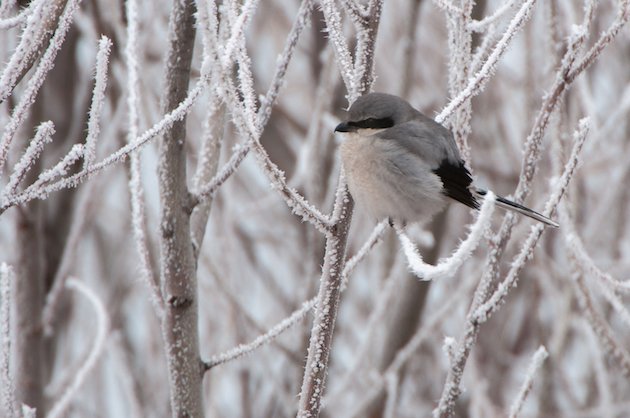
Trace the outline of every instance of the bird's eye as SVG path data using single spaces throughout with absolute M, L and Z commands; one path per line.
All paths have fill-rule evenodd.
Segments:
M 348 122 L 348 125 L 359 128 L 364 129 L 383 129 L 392 127 L 395 123 L 391 117 L 386 117 L 384 118 L 369 118 L 362 120 L 354 122 Z

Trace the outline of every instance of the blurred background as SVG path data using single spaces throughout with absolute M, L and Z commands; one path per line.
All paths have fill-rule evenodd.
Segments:
M 482 327 L 466 367 L 456 416 L 505 417 L 523 382 L 533 353 L 543 344 L 550 355 L 536 375 L 521 417 L 630 417 L 627 353 L 630 338 L 627 288 L 613 280 L 626 280 L 630 272 L 629 183 L 630 33 L 625 27 L 591 67 L 577 78 L 554 111 L 543 138 L 543 151 L 526 205 L 540 212 L 572 149 L 572 134 L 581 118 L 590 116 L 591 128 L 564 202 L 566 228 L 547 230 L 503 307 Z M 161 328 L 140 273 L 132 231 L 127 162 L 110 167 L 83 184 L 7 210 L 0 217 L 0 259 L 15 268 L 15 281 L 39 288 L 23 302 L 42 307 L 47 292 L 60 275 L 70 275 L 85 283 L 102 300 L 111 324 L 102 353 L 71 402 L 66 417 L 165 417 L 170 415 L 168 382 Z M 493 242 L 486 240 L 453 278 L 429 283 L 418 281 L 409 271 L 395 234 L 389 227 L 382 239 L 350 275 L 337 320 L 323 411 L 325 417 L 429 416 L 441 394 L 450 362 L 444 339 L 463 335 L 466 316 Z M 200 353 L 203 360 L 258 337 L 317 294 L 326 237 L 292 213 L 251 153 L 214 196 L 198 263 Z M 583 1 L 547 0 L 535 3 L 531 17 L 514 39 L 484 91 L 472 100 L 469 164 L 477 183 L 507 197 L 514 192 L 521 171 L 524 143 L 553 84 L 570 35 L 585 16 Z M 128 132 L 125 5 L 122 1 L 98 0 L 82 2 L 62 47 L 12 145 L 0 184 L 4 187 L 13 167 L 40 123 L 51 119 L 56 131 L 26 183 L 54 164 L 75 144 L 85 141 L 98 39 L 105 34 L 113 43 L 96 160 L 100 160 L 125 144 Z M 334 127 L 348 108 L 347 91 L 327 35 L 323 13 L 317 3 L 303 31 L 261 141 L 273 161 L 285 172 L 287 181 L 323 213 L 331 213 L 340 170 Z M 459 1 L 384 1 L 376 45 L 373 90 L 400 95 L 432 118 L 455 96 L 449 76 L 455 73 L 445 4 L 459 5 Z M 246 356 L 211 369 L 204 377 L 204 408 L 208 417 L 295 417 L 312 321 L 311 313 L 280 336 Z M 59 398 L 90 351 L 96 337 L 94 308 L 75 292 L 64 292 L 51 335 L 41 336 L 41 329 L 11 323 L 15 340 L 19 331 L 39 335 L 30 343 L 13 343 L 11 370 L 15 373 L 18 358 L 30 357 L 32 375 L 13 377 L 14 382 L 27 380 L 35 403 L 44 411 Z M 164 58 L 170 2 L 139 0 L 140 133 L 162 118 Z M 265 94 L 299 7 L 299 1 L 267 0 L 260 2 L 245 32 L 256 95 Z M 221 101 L 215 78 L 188 113 L 186 143 L 190 184 L 198 164 L 205 122 L 214 126 L 220 168 L 247 139 L 232 122 L 233 114 Z M 410 228 L 426 262 L 434 263 L 451 253 L 466 235 L 473 217 L 467 207 L 455 204 L 428 224 Z M 145 193 L 148 239 L 153 271 L 159 272 L 159 201 L 157 169 L 158 141 L 153 140 L 141 150 L 141 175 Z M 479 20 L 512 3 L 504 14 L 472 36 L 472 51 L 499 40 L 522 1 L 477 0 L 472 17 Z M 616 18 L 621 1 L 601 0 L 595 8 L 585 48 L 589 48 Z M 357 209 L 352 220 L 346 256 L 355 254 L 377 224 Z M 503 275 L 529 233 L 534 222 L 520 217 L 501 261 Z M 397 390 L 388 392 L 382 382 L 399 352 L 415 336 L 421 341 L 406 362 L 396 366 Z M 30 71 L 0 106 L 0 126 L 4 129 L 31 76 Z M 20 39 L 21 26 L 0 30 L 0 62 L 7 63 Z M 201 35 L 197 33 L 190 87 L 198 83 L 201 66 Z M 356 32 L 340 1 L 343 32 L 353 48 Z M 16 15 L 29 1 L 2 5 L 2 19 Z M 25 306 L 13 285 L 12 319 Z M 220 23 L 227 7 L 240 8 L 240 2 L 219 2 Z M 498 231 L 504 213 L 495 211 L 492 231 Z

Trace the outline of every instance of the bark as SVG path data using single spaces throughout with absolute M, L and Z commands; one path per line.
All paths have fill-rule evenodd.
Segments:
M 161 211 L 160 234 L 161 262 L 161 285 L 166 309 L 162 325 L 165 343 L 171 400 L 172 417 L 203 417 L 201 405 L 201 365 L 199 356 L 196 267 L 190 235 L 190 200 L 186 182 L 185 133 L 185 118 L 175 123 L 163 136 L 160 148 L 158 172 L 160 189 Z M 169 38 L 165 74 L 165 94 L 162 105 L 164 113 L 171 111 L 186 97 L 188 87 L 195 33 L 194 20 L 195 7 L 193 0 L 175 0 L 172 7 L 169 25 Z

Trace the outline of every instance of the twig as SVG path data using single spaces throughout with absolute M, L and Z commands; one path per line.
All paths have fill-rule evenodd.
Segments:
M 449 258 L 442 260 L 435 266 L 425 263 L 422 258 L 417 249 L 406 234 L 403 228 L 397 225 L 395 227 L 409 265 L 410 270 L 421 280 L 425 281 L 445 279 L 454 275 L 464 262 L 471 257 L 473 252 L 479 244 L 490 223 L 492 214 L 494 210 L 495 194 L 489 191 L 479 212 L 475 223 L 470 226 L 470 232 L 467 238 L 462 242 Z
M 482 91 L 490 78 L 494 73 L 499 60 L 505 52 L 511 40 L 529 18 L 536 0 L 527 0 L 523 4 L 512 20 L 501 38 L 497 43 L 494 49 L 482 67 L 470 80 L 466 88 L 450 101 L 448 105 L 436 116 L 435 120 L 439 123 L 443 123 L 457 108 L 465 103 L 469 98 L 478 94 Z
M 46 144 L 52 142 L 52 137 L 55 133 L 55 129 L 54 125 L 51 121 L 47 121 L 38 126 L 35 136 L 30 142 L 29 145 L 18 162 L 15 166 L 3 193 L 3 201 L 8 196 L 15 195 L 18 187 L 28 172 L 39 158 Z
M 57 418 L 62 416 L 74 396 L 80 388 L 88 374 L 94 367 L 101 355 L 105 347 L 106 337 L 110 326 L 107 312 L 102 302 L 96 294 L 83 283 L 73 278 L 69 278 L 66 284 L 68 288 L 76 291 L 84 296 L 93 308 L 96 314 L 96 335 L 94 343 L 87 358 L 74 375 L 72 380 L 62 395 L 53 405 L 48 413 L 47 418 Z
M 132 212 L 131 221 L 135 244 L 139 259 L 139 275 L 149 291 L 149 298 L 157 317 L 161 320 L 164 316 L 164 303 L 151 262 L 148 240 L 146 213 L 141 175 L 140 149 L 130 154 L 129 180 L 130 200 Z M 140 94 L 138 50 L 139 21 L 137 0 L 127 0 L 126 5 L 128 27 L 127 32 L 127 45 L 125 50 L 128 78 L 128 96 L 127 103 L 129 114 L 129 128 L 127 139 L 130 144 L 138 136 L 139 128 L 139 108 Z
M 510 408 L 509 418 L 517 418 L 529 393 L 531 390 L 533 384 L 533 380 L 537 371 L 548 356 L 548 352 L 544 346 L 540 346 L 534 354 L 526 374 L 525 379 L 514 402 L 512 404 Z
M 25 119 L 27 115 L 27 111 L 34 102 L 38 92 L 45 79 L 46 75 L 54 66 L 54 60 L 64 41 L 66 34 L 70 27 L 74 13 L 77 10 L 80 0 L 69 0 L 60 18 L 54 35 L 50 41 L 50 45 L 44 53 L 38 66 L 28 83 L 26 89 L 12 113 L 11 119 L 5 127 L 0 143 L 0 173 L 3 170 L 7 157 L 10 146 L 19 127 Z M 10 90 L 6 91 L 0 89 L 0 101 L 5 99 L 8 95 Z M 12 84 L 7 87 L 12 90 Z M 33 18 L 35 14 L 30 16 Z
M 303 303 L 302 307 L 295 311 L 289 316 L 278 323 L 267 332 L 259 336 L 249 343 L 245 344 L 241 344 L 223 353 L 211 357 L 208 361 L 204 362 L 204 369 L 207 371 L 214 367 L 225 363 L 251 353 L 261 346 L 269 343 L 279 335 L 289 328 L 303 319 L 306 315 L 315 305 L 317 301 L 315 297 Z
M 99 42 L 99 47 L 96 59 L 96 69 L 95 84 L 92 96 L 92 101 L 89 113 L 88 126 L 88 131 L 85 144 L 85 149 L 83 165 L 84 169 L 91 165 L 95 159 L 96 153 L 96 142 L 100 132 L 100 118 L 105 100 L 105 91 L 107 84 L 107 69 L 112 43 L 109 38 L 102 36 Z
M 168 129 L 177 121 L 182 119 L 189 111 L 209 83 L 209 75 L 204 73 L 196 85 L 189 93 L 187 97 L 174 109 L 164 115 L 164 117 L 157 122 L 150 128 L 132 142 L 124 146 L 101 161 L 90 166 L 87 169 L 73 175 L 63 178 L 45 186 L 37 185 L 33 185 L 29 187 L 24 191 L 12 197 L 0 205 L 0 215 L 9 208 L 16 205 L 25 203 L 38 198 L 44 198 L 53 192 L 74 187 L 108 167 L 114 164 L 122 162 L 129 154 L 145 145 L 151 140 L 164 131 Z
M 11 293 L 12 283 L 15 279 L 12 267 L 3 262 L 0 266 L 0 380 L 2 408 L 7 414 L 7 418 L 18 418 L 16 409 L 15 388 L 10 370 L 11 356 Z

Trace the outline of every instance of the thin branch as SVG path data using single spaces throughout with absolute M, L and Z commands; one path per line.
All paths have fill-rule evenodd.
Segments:
M 102 36 L 99 42 L 98 52 L 96 58 L 96 71 L 95 82 L 89 114 L 88 125 L 88 131 L 85 144 L 85 152 L 83 164 L 84 169 L 91 165 L 95 159 L 96 153 L 96 142 L 100 132 L 100 118 L 105 100 L 105 91 L 107 84 L 107 69 L 112 43 L 109 38 Z
M 130 154 L 129 180 L 130 200 L 132 212 L 131 220 L 134 240 L 139 259 L 139 275 L 149 291 L 151 304 L 159 320 L 164 317 L 164 303 L 151 262 L 148 240 L 146 212 L 144 200 L 144 190 L 142 185 L 140 149 Z M 129 114 L 129 129 L 127 138 L 129 144 L 139 135 L 139 111 L 140 93 L 138 51 L 139 21 L 137 0 L 126 0 L 126 7 L 128 27 L 127 32 L 127 45 L 125 49 L 125 54 L 128 76 L 128 96 L 127 103 Z
M 12 283 L 15 279 L 15 275 L 12 267 L 3 262 L 0 266 L 0 380 L 2 408 L 7 414 L 7 418 L 18 418 L 16 407 L 15 388 L 10 370 L 11 358 L 11 295 Z
M 468 24 L 469 29 L 475 32 L 481 32 L 485 30 L 492 25 L 504 15 L 508 11 L 514 7 L 517 1 L 518 0 L 506 0 L 504 4 L 497 8 L 495 12 L 491 15 L 487 16 L 480 20 L 473 20 Z
M 23 24 L 27 19 L 29 15 L 33 12 L 34 8 L 38 3 L 37 1 L 32 1 L 29 5 L 14 16 L 0 19 L 0 30 L 5 30 Z
M 485 322 L 503 303 L 510 289 L 515 287 L 520 272 L 528 260 L 532 257 L 534 249 L 543 232 L 544 228 L 542 224 L 538 224 L 533 226 L 530 234 L 525 241 L 520 252 L 513 262 L 509 271 L 504 281 L 498 285 L 497 289 L 491 297 L 483 304 L 478 308 L 472 316 L 472 323 L 477 324 Z M 544 216 L 550 216 L 558 205 L 567 188 L 569 183 L 578 165 L 580 152 L 583 146 L 589 131 L 590 126 L 588 118 L 580 120 L 578 128 L 574 134 L 574 142 L 572 152 L 561 176 L 548 199 L 543 212 Z
M 78 173 L 58 180 L 53 183 L 43 186 L 39 184 L 30 186 L 24 191 L 8 199 L 0 205 L 0 214 L 15 205 L 22 204 L 35 199 L 44 198 L 53 192 L 77 186 L 84 181 L 90 178 L 104 169 L 114 164 L 123 162 L 130 153 L 142 147 L 164 131 L 168 129 L 176 122 L 185 117 L 209 83 L 210 78 L 208 74 L 203 73 L 194 88 L 190 91 L 185 99 L 180 102 L 176 108 L 166 113 L 163 118 L 158 121 L 150 128 L 132 142 L 124 146 L 101 161 L 92 165 Z
M 25 119 L 29 108 L 35 101 L 36 96 L 45 79 L 47 73 L 53 68 L 55 58 L 63 43 L 72 22 L 73 16 L 78 7 L 80 0 L 69 0 L 60 17 L 57 27 L 48 47 L 44 53 L 39 64 L 32 77 L 30 78 L 25 91 L 18 103 L 13 110 L 11 118 L 9 122 L 5 127 L 0 143 L 0 173 L 3 170 L 7 157 L 10 146 L 19 127 Z M 10 90 L 5 93 L 4 87 L 0 87 L 0 100 L 4 100 L 8 95 Z M 8 88 L 13 89 L 10 84 Z M 35 17 L 34 13 L 31 18 Z
M 88 287 L 77 279 L 69 278 L 66 284 L 68 288 L 76 291 L 86 298 L 96 313 L 96 319 L 95 323 L 96 335 L 94 343 L 87 358 L 76 373 L 61 397 L 55 402 L 48 413 L 47 418 L 57 418 L 63 416 L 72 399 L 76 394 L 85 380 L 90 371 L 94 368 L 105 347 L 106 339 L 110 326 L 109 319 L 106 309 L 99 297 Z
M 510 408 L 509 418 L 517 418 L 532 387 L 534 378 L 536 373 L 548 356 L 548 352 L 544 346 L 540 346 L 534 354 L 531 361 L 526 374 L 525 379 L 514 402 L 512 404 Z
M 35 136 L 30 142 L 29 145 L 16 165 L 14 166 L 13 171 L 5 188 L 4 193 L 3 200 L 6 200 L 5 196 L 11 196 L 16 194 L 19 185 L 29 171 L 34 165 L 39 158 L 46 144 L 52 142 L 52 137 L 55 133 L 55 129 L 54 125 L 51 121 L 47 121 L 38 126 Z
M 23 12 L 18 15 L 26 18 L 26 24 L 21 36 L 20 41 L 0 77 L 0 103 L 4 102 L 11 94 L 15 87 L 41 55 L 44 50 L 46 42 L 52 33 L 60 27 L 57 21 L 61 24 L 60 16 L 67 6 L 67 0 L 34 0 Z M 10 27 L 14 22 L 10 18 L 7 23 Z
M 472 256 L 472 252 L 476 249 L 490 224 L 496 197 L 492 192 L 488 192 L 485 198 L 476 220 L 470 227 L 470 232 L 468 236 L 458 247 L 449 258 L 442 260 L 435 266 L 425 263 L 415 246 L 400 226 L 396 224 L 396 231 L 400 240 L 411 271 L 421 280 L 425 281 L 445 279 L 454 275 L 464 262 Z
M 494 49 L 482 67 L 470 80 L 466 88 L 450 101 L 448 105 L 436 116 L 435 120 L 439 123 L 443 123 L 457 108 L 465 103 L 469 98 L 479 94 L 485 87 L 487 83 L 496 70 L 498 62 L 505 52 L 510 42 L 523 26 L 530 16 L 536 0 L 527 0 L 523 4 L 512 20 L 501 38 L 497 43 Z
M 246 355 L 250 354 L 258 348 L 269 343 L 278 336 L 288 329 L 302 320 L 311 309 L 315 306 L 317 299 L 313 298 L 302 304 L 302 307 L 298 309 L 278 323 L 265 333 L 259 336 L 249 343 L 245 344 L 241 344 L 223 353 L 212 356 L 208 361 L 204 362 L 204 369 L 207 371 L 214 367 L 236 359 Z

